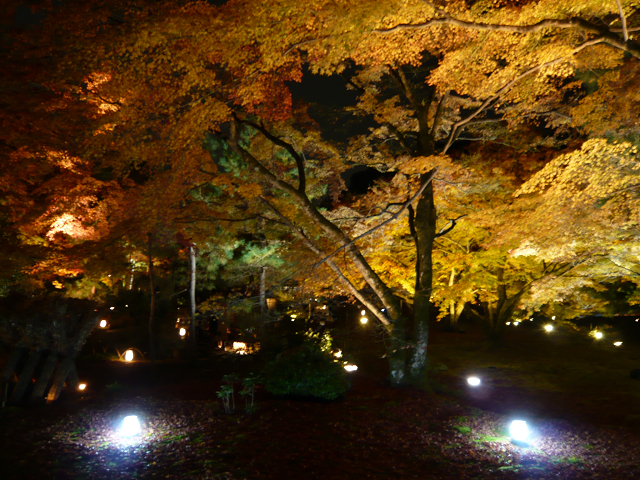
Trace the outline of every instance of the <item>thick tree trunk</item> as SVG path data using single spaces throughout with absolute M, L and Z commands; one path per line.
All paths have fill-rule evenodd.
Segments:
M 155 293 L 153 277 L 152 243 L 152 235 L 149 233 L 148 240 L 148 270 L 150 294 L 150 308 L 149 325 L 148 325 L 150 340 L 149 346 L 150 350 L 150 358 L 153 370 L 155 369 L 156 353 L 156 332 L 154 314 Z
M 93 329 L 97 324 L 103 312 L 94 313 L 92 311 L 83 322 L 81 327 L 75 337 L 71 340 L 67 349 L 65 358 L 59 364 L 54 376 L 52 384 L 47 395 L 47 403 L 55 401 L 59 396 L 63 389 L 65 381 L 70 377 L 71 388 L 75 390 L 78 384 L 77 373 L 75 367 L 75 360 L 85 342 Z
M 16 404 L 20 402 L 24 395 L 29 384 L 31 383 L 34 372 L 41 358 L 43 351 L 40 349 L 31 350 L 29 357 L 25 366 L 20 374 L 18 381 L 13 391 L 8 403 L 11 404 Z
M 7 401 L 9 385 L 11 377 L 15 370 L 20 360 L 25 355 L 26 349 L 22 345 L 14 348 L 8 361 L 3 368 L 0 379 L 0 393 L 2 400 L 2 408 L 6 405 Z
M 190 309 L 190 315 L 191 319 L 190 324 L 190 334 L 189 343 L 190 357 L 192 361 L 197 361 L 196 327 L 196 295 L 195 297 L 196 289 L 196 249 L 192 244 L 189 248 L 190 268 L 190 282 L 189 287 Z
M 33 405 L 42 402 L 45 392 L 59 359 L 58 355 L 54 352 L 51 352 L 47 357 L 41 372 L 35 384 L 29 400 L 29 403 Z
M 431 305 L 432 277 L 432 255 L 433 245 L 436 234 L 436 221 L 437 217 L 434 204 L 433 189 L 433 184 L 429 183 L 417 205 L 414 222 L 417 256 L 415 292 L 413 308 L 413 334 L 411 340 L 413 347 L 408 367 L 408 372 L 411 382 L 422 383 L 426 381 L 427 365 L 427 352 L 429 325 L 432 313 Z M 431 174 L 429 171 L 423 178 Z

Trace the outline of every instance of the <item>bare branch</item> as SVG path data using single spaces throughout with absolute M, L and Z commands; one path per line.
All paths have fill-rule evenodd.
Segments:
M 460 128 L 468 124 L 491 104 L 499 98 L 504 93 L 521 80 L 526 77 L 543 69 L 565 61 L 569 56 L 558 58 L 530 68 L 522 73 L 499 89 L 495 94 L 488 98 L 470 115 L 452 125 L 451 131 L 446 145 L 441 153 L 445 154 L 451 146 L 457 135 Z M 603 38 L 599 38 L 587 41 L 574 49 L 570 54 L 572 56 L 590 46 L 604 42 Z
M 622 23 L 622 29 L 624 41 L 627 42 L 629 37 L 627 27 L 626 18 L 624 14 L 620 0 L 616 0 L 616 3 L 619 11 L 619 15 Z

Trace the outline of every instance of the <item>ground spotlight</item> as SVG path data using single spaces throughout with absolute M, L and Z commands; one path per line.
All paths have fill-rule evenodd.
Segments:
M 550 333 L 551 332 L 554 330 L 554 326 L 550 324 L 548 324 L 544 326 L 545 331 Z
M 103 320 L 101 320 L 99 324 L 100 328 L 106 328 L 107 326 L 107 322 L 104 318 Z
M 130 415 L 125 417 L 120 428 L 119 432 L 121 436 L 126 437 L 132 437 L 140 434 L 141 429 L 140 424 L 138 417 L 134 415 Z
M 477 377 L 473 376 L 467 378 L 467 383 L 471 386 L 478 386 L 481 384 L 481 380 Z
M 356 365 L 348 364 L 346 365 L 344 365 L 344 369 L 348 372 L 352 372 L 357 371 L 358 367 Z
M 180 337 L 185 337 L 187 332 L 186 333 L 186 328 L 182 327 L 179 329 L 179 333 Z
M 621 346 L 623 342 L 621 341 L 616 341 L 618 342 L 614 342 L 613 345 L 617 347 Z
M 78 386 L 78 390 L 82 391 L 86 389 L 87 385 L 86 383 L 80 383 Z
M 365 324 L 367 324 L 368 320 L 368 318 L 363 316 L 364 317 L 360 318 L 360 322 L 364 325 Z
M 134 356 L 133 350 L 129 349 L 130 350 L 125 351 L 124 356 L 125 361 L 130 362 L 133 360 Z
M 603 338 L 603 333 L 599 331 L 594 331 L 593 334 L 594 338 L 598 340 Z
M 510 435 L 513 441 L 520 442 L 525 442 L 529 437 L 529 430 L 526 421 L 520 420 L 515 420 L 511 422 L 509 429 Z

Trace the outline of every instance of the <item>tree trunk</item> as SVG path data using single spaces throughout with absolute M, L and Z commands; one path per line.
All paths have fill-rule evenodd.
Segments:
M 413 347 L 408 365 L 410 381 L 420 384 L 426 381 L 427 361 L 427 352 L 429 325 L 432 313 L 431 308 L 432 274 L 432 253 L 436 232 L 436 221 L 437 217 L 434 202 L 432 181 L 425 189 L 417 205 L 414 222 L 417 257 L 415 292 L 413 308 L 413 334 L 411 340 Z M 428 173 L 421 176 L 421 181 L 432 173 Z
M 24 356 L 26 349 L 22 346 L 18 346 L 13 349 L 11 356 L 6 364 L 4 365 L 0 379 L 0 393 L 2 396 L 2 407 L 6 406 L 10 380 L 12 375 L 16 368 L 20 359 Z
M 64 388 L 64 383 L 70 375 L 73 390 L 77 387 L 77 373 L 75 369 L 75 360 L 86 340 L 104 312 L 92 313 L 83 322 L 82 326 L 67 348 L 66 356 L 59 364 L 54 376 L 52 384 L 47 395 L 47 403 L 51 403 L 57 399 Z
M 39 403 L 43 400 L 45 392 L 59 359 L 58 355 L 52 351 L 47 357 L 41 372 L 34 386 L 29 402 L 32 405 Z
M 19 377 L 18 382 L 15 387 L 9 400 L 8 404 L 18 404 L 24 395 L 30 382 L 31 382 L 33 375 L 42 355 L 42 349 L 34 349 L 30 354 L 26 364 Z
M 150 313 L 148 329 L 149 329 L 150 343 L 149 345 L 150 349 L 150 358 L 153 370 L 155 370 L 156 352 L 156 333 L 154 316 L 155 290 L 154 292 L 153 271 L 152 248 L 152 235 L 149 233 L 148 240 L 148 269 L 150 293 Z
M 190 268 L 190 283 L 189 287 L 190 309 L 190 315 L 191 319 L 190 324 L 190 329 L 189 348 L 191 361 L 196 361 L 198 356 L 197 354 L 196 333 L 196 276 L 196 250 L 194 246 L 190 244 L 189 248 Z

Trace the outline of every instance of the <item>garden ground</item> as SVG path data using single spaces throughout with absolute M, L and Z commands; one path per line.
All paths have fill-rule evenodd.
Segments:
M 509 330 L 505 347 L 494 349 L 481 342 L 481 332 L 469 325 L 466 333 L 441 333 L 434 327 L 430 346 L 432 390 L 392 389 L 385 385 L 385 362 L 377 345 L 362 331 L 354 331 L 336 341 L 348 349 L 360 367 L 352 376 L 352 387 L 343 400 L 327 403 L 276 399 L 259 390 L 254 413 L 247 413 L 238 394 L 235 414 L 225 414 L 216 396 L 222 375 L 233 372 L 242 376 L 258 370 L 260 365 L 251 357 L 219 355 L 192 367 L 175 363 L 159 364 L 154 375 L 148 363 L 128 364 L 109 362 L 79 366 L 80 373 L 89 382 L 89 390 L 82 398 L 69 396 L 56 405 L 29 409 L 7 408 L 0 410 L 0 469 L 3 479 L 103 479 L 148 478 L 274 479 L 435 478 L 449 479 L 524 478 L 640 478 L 640 382 L 629 379 L 629 371 L 640 366 L 640 347 L 629 342 L 618 348 L 561 331 L 547 336 L 534 324 Z M 144 433 L 134 441 L 123 441 L 114 434 L 118 421 L 130 413 L 141 416 Z M 534 430 L 529 445 L 515 446 L 508 437 L 507 424 L 514 418 L 525 418 Z M 463 381 L 472 372 L 483 379 L 480 387 L 473 389 Z

